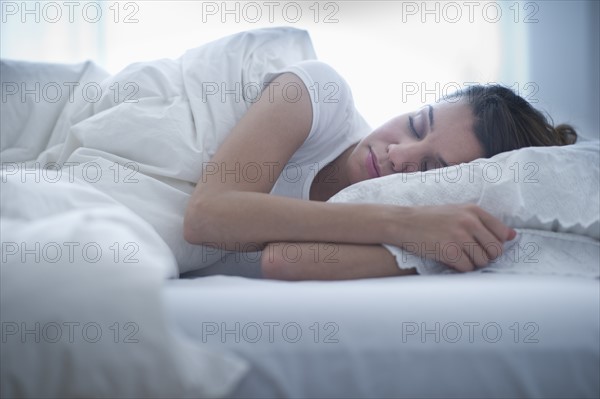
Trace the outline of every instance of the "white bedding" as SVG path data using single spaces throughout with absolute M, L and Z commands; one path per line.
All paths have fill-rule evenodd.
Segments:
M 183 237 L 183 216 L 190 195 L 203 170 L 203 162 L 207 162 L 232 128 L 254 100 L 266 74 L 303 60 L 316 58 L 311 41 L 306 31 L 291 28 L 270 28 L 239 33 L 188 51 L 178 60 L 168 59 L 132 64 L 116 75 L 108 77 L 91 64 L 58 68 L 50 65 L 9 62 L 2 63 L 2 85 L 25 82 L 27 87 L 35 87 L 36 81 L 42 88 L 55 81 L 61 87 L 69 87 L 69 82 L 81 80 L 80 87 L 92 81 L 99 89 L 99 98 L 85 100 L 80 91 L 75 91 L 73 102 L 60 103 L 36 102 L 34 96 L 26 96 L 27 103 L 22 103 L 20 93 L 6 97 L 11 101 L 2 102 L 3 127 L 1 156 L 4 173 L 21 181 L 20 190 L 26 191 L 40 180 L 54 180 L 54 170 L 63 165 L 61 176 L 72 185 L 83 185 L 131 211 L 152 226 L 174 255 L 180 273 L 207 266 L 220 259 L 226 252 L 187 243 Z M 45 198 L 25 194 L 28 200 L 22 208 L 35 209 Z M 37 167 L 53 169 L 47 178 L 41 171 L 38 178 L 27 171 Z
M 186 339 L 167 323 L 161 287 L 165 278 L 153 262 L 160 263 L 162 259 L 145 259 L 149 267 L 142 271 L 115 264 L 108 258 L 102 258 L 95 264 L 70 263 L 64 258 L 55 263 L 35 262 L 3 264 L 0 270 L 0 317 L 2 329 L 0 369 L 0 397 L 7 398 L 152 397 L 156 398 L 173 397 L 226 397 L 247 371 L 249 365 L 237 356 L 219 351 L 212 351 L 200 344 Z
M 78 396 L 103 392 L 108 395 L 226 395 L 251 364 L 249 373 L 235 392 L 235 397 L 340 397 L 363 396 L 377 397 L 486 396 L 595 397 L 599 396 L 598 280 L 573 277 L 474 274 L 464 275 L 410 277 L 330 283 L 284 283 L 221 277 L 163 283 L 168 319 L 196 341 L 188 356 L 174 356 L 185 345 L 168 333 L 162 311 L 149 312 L 148 330 L 157 331 L 146 343 L 149 348 L 161 341 L 169 343 L 150 355 L 161 354 L 178 367 L 194 370 L 218 359 L 234 368 L 200 376 L 196 386 L 186 372 L 160 375 L 161 361 L 126 351 L 106 351 L 126 359 L 99 357 L 98 368 L 86 373 L 60 367 L 70 355 L 75 366 L 87 359 L 72 346 L 58 346 L 36 352 L 19 366 L 7 363 L 3 341 L 2 389 L 11 392 L 29 381 L 32 395 Z M 224 254 L 185 243 L 181 230 L 184 208 L 204 160 L 209 159 L 248 102 L 225 102 L 217 95 L 207 95 L 207 89 L 226 84 L 261 82 L 263 74 L 303 59 L 315 58 L 307 32 L 286 28 L 240 34 L 186 53 L 181 59 L 135 64 L 112 78 L 91 63 L 71 67 L 3 62 L 2 80 L 55 81 L 97 82 L 104 90 L 98 102 L 33 103 L 17 101 L 2 102 L 2 177 L 0 230 L 2 237 L 2 322 L 13 323 L 19 317 L 50 322 L 54 316 L 71 321 L 83 320 L 82 312 L 94 305 L 93 316 L 111 317 L 110 308 L 133 312 L 150 309 L 135 300 L 137 292 L 158 308 L 162 302 L 157 279 L 209 265 Z M 494 344 L 484 340 L 434 343 L 402 338 L 402 327 L 436 323 L 499 323 L 504 339 Z M 263 337 L 254 343 L 215 339 L 213 334 L 202 340 L 203 321 L 205 328 L 244 322 L 248 333 L 259 323 L 299 323 L 303 336 L 296 344 L 281 338 L 271 343 Z M 575 246 L 559 260 L 549 251 L 541 265 L 580 266 L 596 272 L 598 265 L 598 238 L 571 238 Z M 110 364 L 146 368 L 147 386 L 127 384 L 129 374 Z M 524 334 L 537 325 L 539 343 L 511 342 L 514 322 Z M 39 374 L 45 364 L 57 365 L 52 380 L 41 380 L 22 371 L 33 365 Z M 110 288 L 109 302 L 98 301 L 99 292 L 77 301 L 89 289 Z M 154 277 L 134 285 L 138 291 L 124 289 L 135 275 Z M 26 302 L 38 267 L 38 297 Z M 43 171 L 36 166 L 52 167 L 53 163 L 68 165 L 59 177 L 53 169 Z M 44 288 L 48 294 L 64 293 L 53 301 L 44 302 Z M 122 102 L 130 93 L 134 84 L 137 102 Z M 580 234 L 594 224 L 580 225 L 581 231 L 563 231 L 559 234 Z M 326 335 L 334 331 L 339 342 L 324 342 Z M 25 250 L 39 246 L 39 259 Z M 85 385 L 86 378 L 100 378 L 96 385 Z M 214 349 L 214 358 L 197 348 Z M 78 260 L 70 262 L 71 243 Z M 230 350 L 247 360 L 226 356 Z M 61 300 L 76 306 L 62 309 Z M 73 375 L 83 378 L 69 385 Z M 93 252 L 81 252 L 86 243 Z M 99 387 L 90 394 L 84 387 Z M 121 91 L 111 90 L 117 82 Z M 100 257 L 92 250 L 102 248 Z
M 164 60 L 135 64 L 111 78 L 94 64 L 58 65 L 2 61 L 2 110 L 0 232 L 2 240 L 2 396 L 53 397 L 225 397 L 246 370 L 246 362 L 222 352 L 210 352 L 171 333 L 162 313 L 161 278 L 178 276 L 179 272 L 207 265 L 222 255 L 185 242 L 182 229 L 185 206 L 203 165 L 249 105 L 249 101 L 223 102 L 219 94 L 208 96 L 205 85 L 261 83 L 263 74 L 315 55 L 307 32 L 290 28 L 257 30 L 228 37 L 188 52 L 177 60 Z M 53 335 L 37 342 L 47 325 L 51 332 L 90 322 L 99 324 L 105 340 L 93 347 L 85 338 L 73 342 L 65 335 L 55 343 Z M 129 322 L 140 327 L 140 345 L 127 345 L 109 340 L 117 319 L 120 327 Z M 72 98 L 66 91 L 58 101 L 51 101 L 49 88 L 75 87 Z M 93 89 L 85 99 L 80 89 L 86 85 L 99 89 L 100 96 L 92 101 Z M 13 88 L 40 89 L 38 96 L 12 92 Z M 41 326 L 38 335 L 28 335 L 20 326 L 29 330 Z
M 252 365 L 249 372 L 231 396 L 238 398 L 292 397 L 297 398 L 431 398 L 435 397 L 484 398 L 532 397 L 539 398 L 597 398 L 600 394 L 600 293 L 598 280 L 570 277 L 472 273 L 440 276 L 416 276 L 337 282 L 280 282 L 244 279 L 240 277 L 216 276 L 170 282 L 165 289 L 167 311 L 174 323 L 191 338 L 212 348 L 226 348 L 246 359 Z M 425 328 L 435 332 L 437 326 L 439 343 L 434 333 L 421 335 Z

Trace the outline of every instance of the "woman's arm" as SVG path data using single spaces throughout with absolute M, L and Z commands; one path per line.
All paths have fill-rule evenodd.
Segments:
M 312 124 L 312 106 L 308 92 L 302 81 L 295 74 L 287 73 L 276 78 L 234 128 L 209 162 L 204 163 L 204 170 L 188 205 L 184 221 L 184 236 L 187 241 L 194 244 L 216 243 L 232 250 L 248 244 L 262 248 L 266 243 L 276 241 L 316 241 L 376 244 L 384 241 L 386 227 L 391 217 L 388 213 L 392 207 L 363 204 L 332 204 L 268 195 L 289 160 L 307 138 Z M 282 88 L 292 84 L 302 89 L 298 102 L 290 102 L 284 97 Z
M 346 204 L 318 202 L 268 195 L 286 164 L 308 136 L 312 123 L 312 106 L 308 92 L 302 81 L 295 74 L 285 73 L 275 79 L 256 103 L 252 105 L 207 164 L 188 204 L 184 220 L 184 238 L 192 244 L 214 245 L 231 250 L 263 248 L 269 242 L 333 242 L 343 244 L 389 244 L 404 248 L 410 244 L 413 251 L 423 256 L 434 257 L 443 262 L 451 262 L 443 248 L 451 244 L 470 251 L 469 256 L 463 256 L 451 265 L 458 269 L 471 270 L 475 265 L 482 266 L 501 254 L 488 250 L 502 247 L 502 243 L 511 236 L 511 230 L 500 221 L 474 205 L 451 205 L 439 207 L 405 207 L 377 204 Z M 298 101 L 292 102 L 286 100 L 281 89 L 290 83 L 302 89 Z
M 263 251 L 261 261 L 262 274 L 264 278 L 284 280 L 334 280 L 417 275 L 416 269 L 399 269 L 394 258 L 382 245 L 361 245 L 326 243 L 291 243 L 283 242 L 270 244 Z

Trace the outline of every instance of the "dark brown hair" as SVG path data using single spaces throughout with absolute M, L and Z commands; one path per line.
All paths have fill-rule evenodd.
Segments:
M 510 89 L 500 85 L 474 85 L 448 96 L 446 100 L 458 98 L 471 106 L 475 119 L 473 129 L 483 147 L 487 158 L 502 152 L 530 146 L 558 146 L 572 144 L 577 140 L 577 134 L 574 128 L 567 124 L 553 125 L 552 119 L 533 107 L 530 103 Z

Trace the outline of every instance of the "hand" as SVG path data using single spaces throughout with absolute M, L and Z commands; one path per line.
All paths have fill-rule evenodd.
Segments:
M 516 235 L 516 231 L 504 224 L 498 219 L 475 205 L 460 205 L 428 206 L 410 208 L 406 213 L 403 212 L 396 226 L 397 232 L 394 236 L 400 241 L 393 244 L 418 255 L 441 262 L 461 272 L 471 271 L 478 267 L 482 267 L 501 255 L 504 241 L 513 239 Z

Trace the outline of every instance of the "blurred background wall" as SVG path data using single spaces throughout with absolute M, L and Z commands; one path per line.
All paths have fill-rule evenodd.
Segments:
M 92 59 L 113 74 L 130 63 L 161 58 L 177 58 L 188 49 L 225 35 L 248 29 L 285 25 L 309 30 L 319 58 L 333 65 L 351 84 L 357 106 L 374 128 L 396 114 L 415 109 L 425 102 L 433 102 L 443 95 L 473 83 L 499 82 L 509 86 L 552 116 L 556 122 L 573 123 L 585 137 L 600 138 L 599 119 L 599 35 L 599 5 L 596 1 L 280 1 L 23 1 L 1 0 L 0 56 L 4 58 L 51 62 L 72 63 Z

